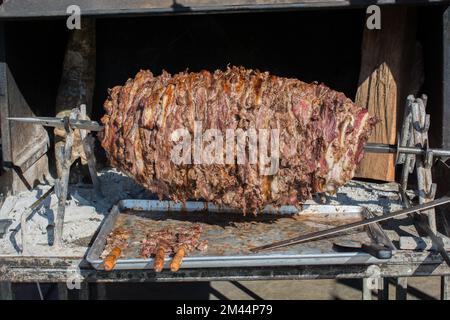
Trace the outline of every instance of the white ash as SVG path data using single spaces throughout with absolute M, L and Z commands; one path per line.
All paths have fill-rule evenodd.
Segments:
M 47 197 L 30 215 L 27 222 L 26 245 L 26 255 L 39 256 L 45 255 L 58 256 L 79 256 L 85 253 L 88 245 L 103 219 L 108 213 L 112 206 L 122 199 L 150 197 L 150 195 L 130 178 L 112 169 L 108 169 L 99 173 L 103 198 L 96 194 L 91 185 L 71 185 L 69 189 L 70 196 L 66 203 L 63 238 L 64 248 L 58 248 L 48 245 L 52 237 L 49 226 L 53 226 L 57 212 L 57 196 L 53 193 Z M 9 230 L 0 241 L 0 255 L 18 255 L 22 246 L 20 226 L 20 220 L 23 213 L 41 196 L 49 189 L 50 185 L 39 185 L 35 190 L 23 192 L 15 196 L 6 197 L 4 204 L 0 210 L 0 218 L 13 220 Z
M 130 178 L 113 169 L 106 169 L 99 173 L 103 198 L 96 194 L 91 185 L 71 185 L 69 189 L 70 196 L 67 202 L 65 214 L 63 239 L 65 248 L 59 248 L 49 246 L 49 237 L 48 226 L 53 224 L 57 210 L 57 199 L 54 193 L 50 196 L 36 209 L 32 212 L 27 223 L 27 240 L 26 255 L 39 256 L 81 256 L 85 254 L 88 246 L 103 219 L 108 213 L 112 206 L 122 199 L 133 199 L 156 198 L 138 185 Z M 367 207 L 370 211 L 381 213 L 401 209 L 396 184 L 380 184 L 356 181 L 352 181 L 339 189 L 336 194 L 329 197 L 331 204 L 354 205 L 361 205 Z M 14 220 L 9 230 L 0 241 L 0 255 L 19 255 L 21 244 L 20 219 L 22 214 L 35 201 L 51 187 L 48 185 L 41 185 L 32 191 L 23 192 L 18 195 L 7 197 L 0 211 L 0 218 L 8 218 Z
M 376 183 L 357 181 L 351 181 L 343 187 L 339 188 L 335 195 L 330 196 L 330 204 L 353 205 L 363 206 L 375 213 L 384 213 L 396 211 L 402 209 L 401 200 L 398 191 L 398 185 L 395 183 Z

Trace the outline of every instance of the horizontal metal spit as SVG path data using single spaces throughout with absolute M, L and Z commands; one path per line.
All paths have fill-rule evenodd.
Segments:
M 364 148 L 366 152 L 375 153 L 392 153 L 420 155 L 425 155 L 432 152 L 433 156 L 447 158 L 445 157 L 450 157 L 450 150 L 446 149 L 431 148 L 425 149 L 426 148 L 412 147 L 400 146 L 388 144 L 371 143 L 367 143 Z
M 102 131 L 104 127 L 95 121 L 85 120 L 77 120 L 69 119 L 69 117 L 60 118 L 52 117 L 9 117 L 8 120 L 30 123 L 59 128 L 65 128 L 69 127 L 73 129 L 80 129 L 92 131 Z M 364 150 L 371 153 L 382 153 L 403 154 L 424 155 L 431 154 L 435 157 L 450 158 L 450 150 L 448 149 L 425 148 L 413 147 L 409 147 L 396 145 L 375 143 L 366 143 Z

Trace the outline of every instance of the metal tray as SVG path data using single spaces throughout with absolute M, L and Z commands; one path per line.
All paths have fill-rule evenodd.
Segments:
M 308 232 L 316 231 L 340 224 L 363 219 L 362 208 L 357 206 L 344 206 L 305 204 L 300 212 L 293 206 L 285 206 L 278 208 L 268 206 L 257 216 L 250 215 L 244 216 L 235 210 L 228 208 L 218 208 L 212 204 L 201 202 L 188 202 L 184 205 L 170 201 L 146 200 L 121 200 L 111 211 L 104 221 L 96 238 L 87 255 L 87 260 L 95 269 L 104 270 L 103 262 L 100 256 L 104 249 L 107 235 L 117 226 L 122 226 L 133 230 L 128 248 L 123 251 L 123 255 L 117 262 L 115 269 L 151 269 L 153 265 L 153 258 L 145 259 L 139 257 L 140 246 L 139 241 L 144 238 L 149 229 L 158 229 L 171 225 L 201 223 L 203 228 L 202 238 L 208 240 L 208 249 L 204 252 L 195 251 L 183 259 L 182 268 L 244 267 L 337 264 L 367 264 L 385 262 L 362 252 L 335 252 L 332 248 L 334 238 L 323 239 L 261 253 L 250 253 L 250 248 Z M 371 241 L 364 229 L 340 236 L 340 240 Z M 170 257 L 165 262 L 165 268 L 169 267 Z

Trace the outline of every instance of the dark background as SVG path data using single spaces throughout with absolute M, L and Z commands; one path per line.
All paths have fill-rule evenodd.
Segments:
M 222 69 L 231 64 L 268 71 L 279 76 L 294 77 L 306 82 L 319 81 L 345 94 L 353 100 L 357 89 L 361 57 L 361 43 L 366 14 L 364 9 L 340 9 L 336 10 L 242 13 L 203 15 L 160 16 L 117 18 L 97 18 L 97 57 L 96 84 L 94 96 L 93 119 L 98 120 L 103 112 L 102 105 L 107 93 L 107 88 L 122 84 L 141 69 L 149 69 L 157 75 L 164 69 L 171 73 L 187 70 L 193 71 Z M 54 20 L 16 21 L 6 22 L 6 38 L 7 60 L 18 85 L 30 106 L 37 115 L 54 116 L 54 106 L 62 68 L 65 48 L 69 32 L 63 19 Z M 442 51 L 442 35 L 441 28 L 442 6 L 417 7 L 418 13 L 417 37 L 424 49 L 425 81 L 422 92 L 429 94 L 429 109 L 435 122 L 440 124 L 441 115 Z M 440 146 L 441 127 L 436 125 L 431 128 L 431 145 Z

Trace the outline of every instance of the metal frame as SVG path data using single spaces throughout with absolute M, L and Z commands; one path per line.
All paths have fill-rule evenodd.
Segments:
M 67 269 L 75 265 L 80 265 L 80 280 L 101 283 L 113 282 L 174 281 L 249 280 L 355 278 L 365 279 L 365 284 L 372 275 L 366 265 L 327 265 L 286 267 L 183 269 L 176 273 L 165 271 L 157 274 L 152 270 L 130 270 L 103 272 L 92 269 L 82 257 L 20 257 L 0 256 L 0 297 L 9 299 L 13 297 L 11 287 L 11 282 L 63 282 L 62 287 L 71 276 Z M 78 2 L 84 15 L 94 15 L 180 14 L 203 13 L 229 13 L 246 11 L 291 10 L 314 8 L 365 6 L 372 4 L 395 4 L 397 0 L 362 0 L 358 2 L 345 0 L 309 0 L 297 1 L 291 0 L 259 1 L 257 5 L 252 1 L 209 1 L 207 6 L 203 0 L 160 1 L 156 3 L 142 0 L 128 1 L 127 8 L 123 8 L 123 1 L 116 0 L 98 1 L 80 0 Z M 450 268 L 444 263 L 438 253 L 422 252 L 400 251 L 389 262 L 379 265 L 383 285 L 386 290 L 386 278 L 397 278 L 397 298 L 406 299 L 407 276 L 442 276 L 442 298 L 448 300 Z M 73 3 L 69 0 L 56 1 L 48 0 L 35 1 L 23 0 L 9 0 L 0 5 L 0 20 L 18 18 L 67 17 L 66 8 Z M 443 72 L 442 93 L 443 97 L 442 118 L 442 148 L 450 148 L 450 7 L 447 7 L 442 16 L 443 28 L 442 36 L 443 44 Z M 4 46 L 4 26 L 0 21 L 0 108 L 4 111 L 8 103 L 7 68 Z M 411 0 L 408 4 L 442 4 L 450 2 L 446 0 Z M 8 133 L 6 130 L 2 137 L 7 137 Z M 365 297 L 369 298 L 366 290 Z
M 374 288 L 379 299 L 389 299 L 389 279 L 397 280 L 396 293 L 396 299 L 407 299 L 407 278 L 415 276 L 442 276 L 441 299 L 449 299 L 449 289 L 450 267 L 444 263 L 439 255 L 431 252 L 398 251 L 396 255 L 386 263 L 377 265 L 316 265 L 276 267 L 252 267 L 181 269 L 175 273 L 165 269 L 159 274 L 150 269 L 144 270 L 114 270 L 109 272 L 94 270 L 87 261 L 80 257 L 14 257 L 0 256 L 0 285 L 4 289 L 2 298 L 10 299 L 14 297 L 11 289 L 11 283 L 18 282 L 50 282 L 59 284 L 61 299 L 67 299 L 67 288 L 66 283 L 73 281 L 80 281 L 82 292 L 80 294 L 81 298 L 86 298 L 88 294 L 89 283 L 94 283 L 102 289 L 106 283 L 161 282 L 218 281 L 271 280 L 340 279 L 363 279 L 363 299 L 372 299 Z M 377 283 L 375 287 L 371 286 L 373 282 Z M 72 273 L 79 266 L 78 272 Z
M 240 280 L 323 279 L 346 278 L 367 278 L 373 276 L 373 271 L 368 270 L 372 265 L 353 264 L 343 265 L 314 265 L 267 267 L 201 268 L 181 269 L 175 273 L 165 269 L 160 273 L 155 273 L 152 269 L 140 270 L 114 270 L 109 272 L 96 270 L 81 256 L 66 257 L 0 256 L 0 282 L 63 282 L 73 278 L 72 269 L 79 267 L 80 280 L 92 282 L 142 282 L 153 281 L 162 282 L 173 281 L 178 282 L 191 281 Z M 429 252 L 398 251 L 388 262 L 375 265 L 380 268 L 379 277 L 387 277 L 392 278 L 416 276 L 450 276 L 450 268 L 443 260 L 439 253 Z

